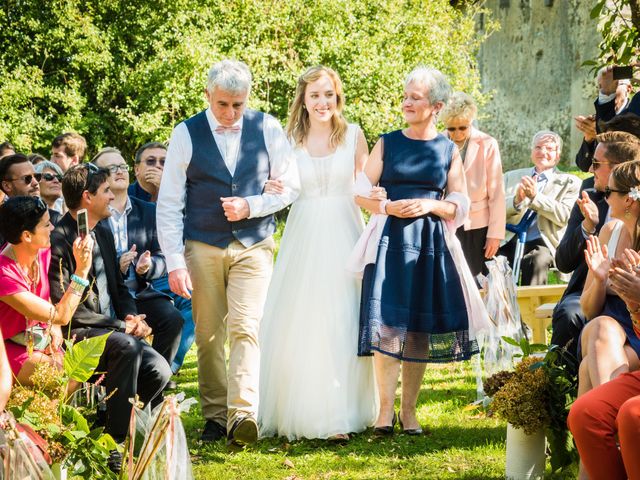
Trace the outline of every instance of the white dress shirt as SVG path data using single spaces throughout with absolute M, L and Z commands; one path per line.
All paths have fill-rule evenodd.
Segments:
M 183 122 L 174 127 L 168 149 L 157 204 L 157 226 L 159 243 L 165 256 L 168 272 L 186 267 L 183 238 L 184 222 L 184 210 L 186 202 L 186 172 L 192 157 L 192 143 L 187 126 Z M 279 122 L 272 116 L 265 113 L 263 127 L 264 140 L 270 163 L 270 179 L 280 179 L 284 185 L 284 192 L 278 195 L 265 193 L 245 197 L 250 211 L 249 218 L 266 216 L 282 209 L 294 201 L 300 193 L 300 182 L 294 152 Z M 234 125 L 240 127 L 240 132 L 215 133 L 216 128 L 221 125 L 213 115 L 210 109 L 206 109 L 206 117 L 215 141 L 231 176 L 235 172 L 240 146 L 243 117 Z
M 108 219 L 111 230 L 114 236 L 114 240 L 116 248 L 117 255 L 121 256 L 124 252 L 128 251 L 128 226 L 127 219 L 128 215 L 132 209 L 132 205 L 129 197 L 127 195 L 127 200 L 124 211 L 121 213 L 116 208 L 111 205 L 108 206 L 111 215 Z

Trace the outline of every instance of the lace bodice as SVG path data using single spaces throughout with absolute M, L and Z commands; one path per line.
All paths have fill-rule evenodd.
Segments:
M 304 148 L 300 147 L 295 148 L 301 184 L 301 191 L 299 200 L 322 197 L 332 197 L 343 196 L 353 197 L 353 188 L 354 156 L 357 130 L 357 126 L 349 124 L 347 133 L 346 141 L 336 149 L 335 153 L 321 157 L 311 157 Z

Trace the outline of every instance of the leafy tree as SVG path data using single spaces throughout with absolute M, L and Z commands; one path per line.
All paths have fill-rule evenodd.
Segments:
M 62 131 L 75 130 L 87 137 L 91 150 L 107 145 L 119 147 L 130 157 L 138 146 L 150 140 L 166 140 L 175 124 L 206 106 L 202 93 L 209 65 L 227 56 L 245 61 L 255 74 L 251 106 L 270 112 L 284 122 L 297 77 L 308 65 L 325 64 L 338 70 L 345 85 L 348 119 L 360 123 L 372 143 L 378 134 L 401 125 L 400 104 L 403 77 L 417 64 L 430 64 L 448 74 L 455 88 L 467 91 L 483 102 L 475 56 L 483 37 L 474 32 L 474 17 L 482 8 L 474 1 L 452 3 L 467 5 L 456 9 L 446 0 L 286 0 L 238 0 L 230 3 L 219 0 L 52 0 L 48 2 L 6 1 L 0 13 L 0 23 L 9 26 L 0 30 L 0 139 L 12 141 L 19 149 L 48 151 L 51 140 Z M 495 29 L 495 23 L 485 22 L 485 37 Z
M 637 61 L 639 53 L 638 46 L 640 26 L 640 0 L 598 0 L 591 12 L 591 18 L 599 20 L 598 29 L 602 32 L 603 39 L 599 46 L 600 53 L 597 60 L 585 62 L 586 65 L 590 65 L 596 68 L 600 66 L 614 63 L 624 65 Z

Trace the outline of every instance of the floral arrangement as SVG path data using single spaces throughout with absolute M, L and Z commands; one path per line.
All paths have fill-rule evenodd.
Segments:
M 485 392 L 491 399 L 488 406 L 491 411 L 517 428 L 522 428 L 526 434 L 531 434 L 543 428 L 547 437 L 553 472 L 565 468 L 577 461 L 577 453 L 570 439 L 566 423 L 569 409 L 577 394 L 577 379 L 568 366 L 575 366 L 576 361 L 563 347 L 531 344 L 524 338 L 519 342 L 507 337 L 501 337 L 504 342 L 520 347 L 522 360 L 515 368 L 513 372 L 501 371 L 487 378 L 484 384 Z
M 108 335 L 104 335 L 77 342 L 67 341 L 63 369 L 59 369 L 48 363 L 38 363 L 31 378 L 33 386 L 17 386 L 13 388 L 7 407 L 18 422 L 28 425 L 47 442 L 47 453 L 54 462 L 67 469 L 70 477 L 93 478 L 116 478 L 115 474 L 108 469 L 107 462 L 111 450 L 116 449 L 117 445 L 111 436 L 103 433 L 102 427 L 91 429 L 83 408 L 75 408 L 67 403 L 67 389 L 70 381 L 85 382 L 94 374 Z

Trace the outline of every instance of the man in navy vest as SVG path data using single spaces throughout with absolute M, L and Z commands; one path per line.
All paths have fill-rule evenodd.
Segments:
M 272 214 L 290 204 L 299 193 L 299 180 L 293 152 L 278 121 L 269 115 L 246 108 L 252 80 L 248 67 L 240 61 L 224 60 L 214 65 L 209 72 L 205 94 L 210 107 L 177 125 L 173 132 L 167 154 L 157 205 L 157 225 L 160 244 L 166 259 L 171 290 L 181 296 L 192 299 L 198 351 L 199 384 L 202 412 L 206 420 L 202 441 L 213 441 L 227 435 L 229 446 L 241 447 L 257 440 L 256 410 L 258 402 L 259 365 L 258 331 L 272 270 L 275 223 Z M 279 178 L 285 186 L 282 194 L 264 194 L 263 190 L 266 180 Z M 225 362 L 224 343 L 228 334 L 229 350 L 228 374 Z

